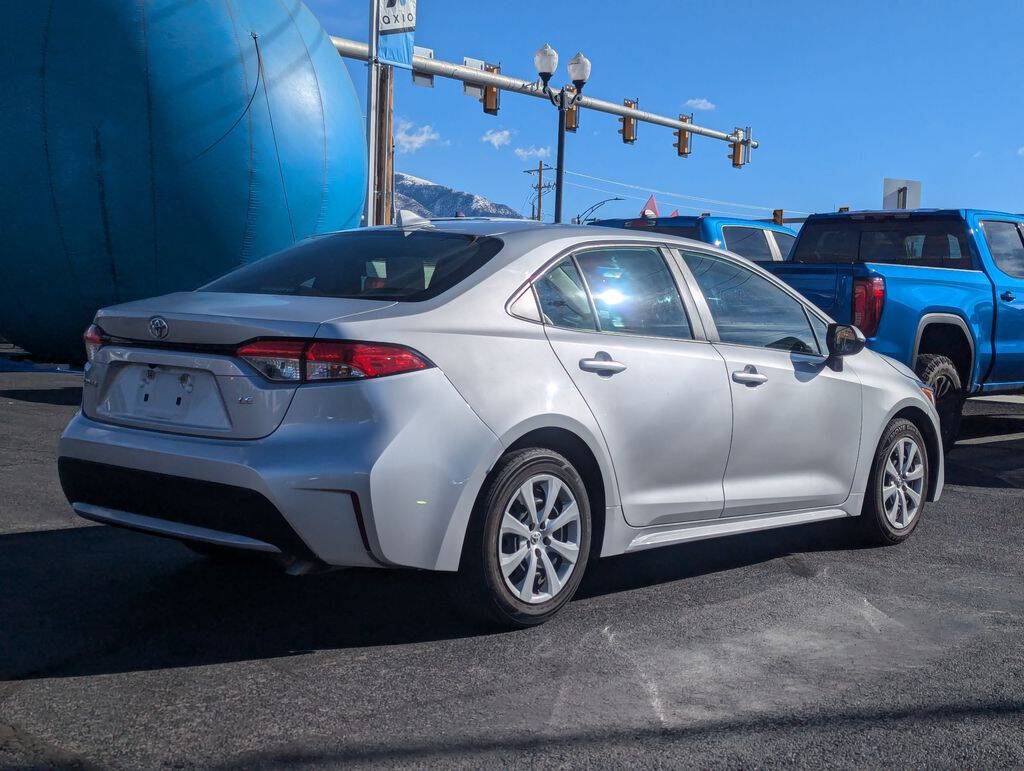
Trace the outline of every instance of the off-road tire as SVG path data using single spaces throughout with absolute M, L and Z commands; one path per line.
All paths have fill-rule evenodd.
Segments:
M 935 393 L 936 401 L 936 409 L 940 416 L 941 438 L 944 451 L 949 452 L 953 447 L 960 430 L 963 406 L 966 396 L 960 375 L 951 359 L 943 355 L 919 354 L 916 363 L 916 373 Z

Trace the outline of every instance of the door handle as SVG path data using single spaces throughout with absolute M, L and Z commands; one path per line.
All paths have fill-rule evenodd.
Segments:
M 579 366 L 581 370 L 596 373 L 603 376 L 609 376 L 623 371 L 627 368 L 625 364 L 612 360 L 608 354 L 603 352 L 598 352 L 594 358 L 584 358 L 579 361 Z
M 734 382 L 750 386 L 756 386 L 764 383 L 768 381 L 768 376 L 757 372 L 756 368 L 752 365 L 748 365 L 742 370 L 732 372 L 732 379 Z
M 1011 302 L 1015 300 L 1015 295 L 1013 291 L 1009 290 L 1006 290 L 1001 293 L 1000 297 L 1003 301 L 1007 302 Z

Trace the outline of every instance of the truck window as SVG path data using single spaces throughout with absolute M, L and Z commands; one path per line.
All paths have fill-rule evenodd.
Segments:
M 723 226 L 722 230 L 724 242 L 724 248 L 756 262 L 770 262 L 774 259 L 763 230 L 759 228 L 732 226 Z
M 891 218 L 856 220 L 844 219 L 812 221 L 805 223 L 793 254 L 793 261 L 805 263 L 835 263 L 866 262 L 966 269 L 972 268 L 965 222 L 956 217 L 929 217 L 906 220 Z
M 788 259 L 789 256 L 796 238 L 795 236 L 777 231 L 772 231 L 774 237 L 782 258 L 784 260 Z
M 697 225 L 656 225 L 650 229 L 651 231 L 683 238 L 701 241 L 699 230 Z
M 1022 243 L 1019 227 L 1016 223 L 997 221 L 983 221 L 981 225 L 992 256 L 1000 270 L 1010 276 L 1018 278 L 1024 278 L 1024 243 Z

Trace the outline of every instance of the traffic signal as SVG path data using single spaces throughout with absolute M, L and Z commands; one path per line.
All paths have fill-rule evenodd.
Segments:
M 681 128 L 676 130 L 675 134 L 677 140 L 674 144 L 680 157 L 687 157 L 690 153 L 690 132 Z M 693 116 L 680 115 L 679 120 L 684 123 L 693 123 Z
M 627 144 L 632 144 L 636 142 L 638 121 L 634 117 L 620 116 L 618 120 L 623 125 L 618 131 L 622 136 L 622 141 Z M 639 100 L 634 100 L 624 99 L 624 104 L 627 108 L 636 109 Z
M 742 168 L 744 162 L 743 155 L 743 133 L 741 129 L 737 128 L 734 132 L 738 140 L 729 143 L 730 152 L 727 157 L 731 158 L 732 166 L 737 169 Z
M 495 86 L 484 86 L 482 97 L 483 109 L 486 114 L 497 115 L 499 110 L 500 98 L 500 90 Z M 485 72 L 500 73 L 500 65 L 485 63 L 483 68 Z
M 579 123 L 579 108 L 577 104 L 573 104 L 566 112 L 565 121 L 565 130 L 574 133 L 577 131 Z M 567 90 L 572 97 L 574 97 L 576 93 L 575 88 L 568 88 Z
M 773 212 L 773 223 L 777 225 L 785 225 L 784 216 L 784 209 L 774 209 Z

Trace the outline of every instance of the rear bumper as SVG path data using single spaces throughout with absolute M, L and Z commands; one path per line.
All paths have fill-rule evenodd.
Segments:
M 185 436 L 98 423 L 78 413 L 62 435 L 59 451 L 62 483 L 68 499 L 81 515 L 116 525 L 176 537 L 197 537 L 181 528 L 202 528 L 198 540 L 247 539 L 292 556 L 317 559 L 334 566 L 402 566 L 443 570 L 457 570 L 466 523 L 486 471 L 501 452 L 497 438 L 482 423 L 437 369 L 369 381 L 299 387 L 282 425 L 269 436 L 255 440 L 227 440 Z

